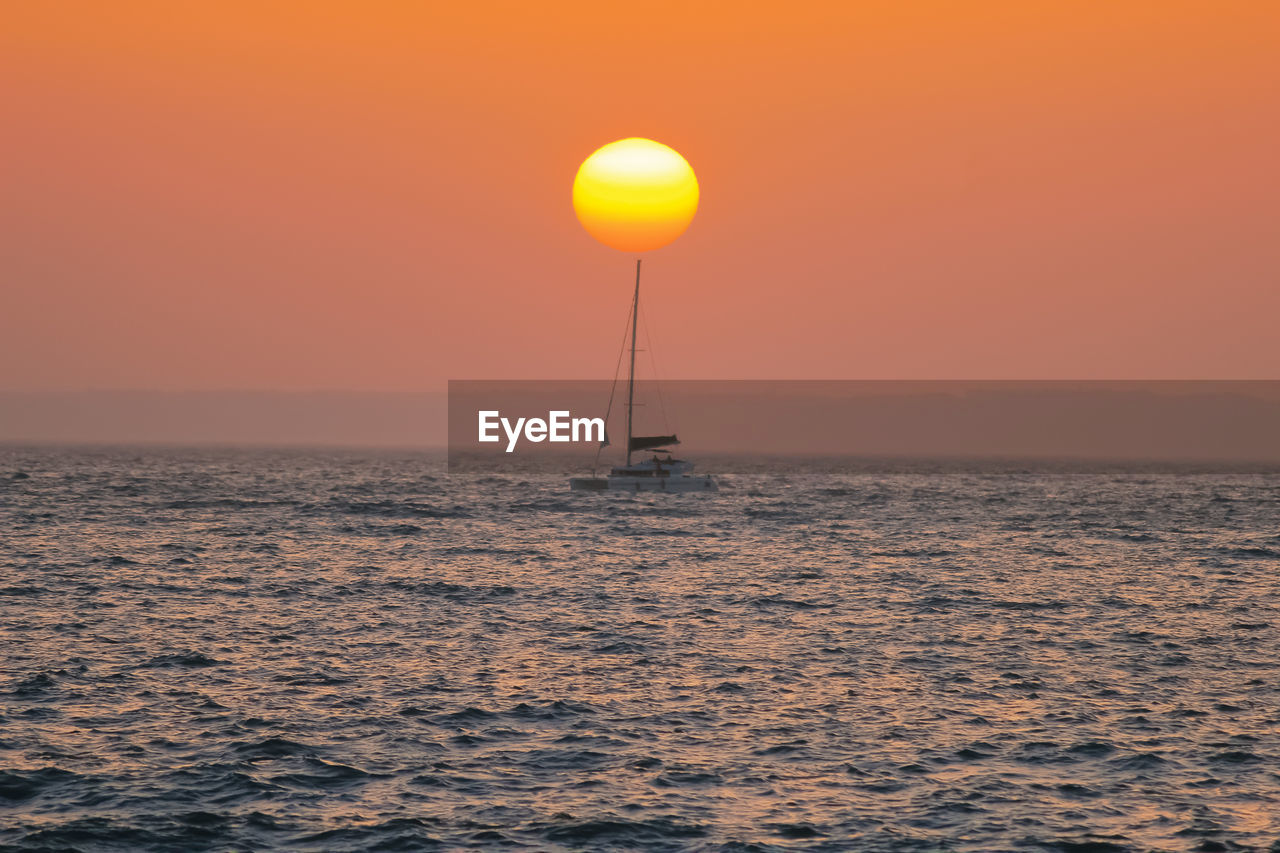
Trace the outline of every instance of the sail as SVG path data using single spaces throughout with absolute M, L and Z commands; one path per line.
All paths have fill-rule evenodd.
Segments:
M 675 434 L 663 436 L 631 436 L 629 444 L 629 452 L 635 452 L 680 444 Z

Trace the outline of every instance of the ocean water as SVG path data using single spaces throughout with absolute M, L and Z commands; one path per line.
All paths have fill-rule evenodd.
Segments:
M 982 463 L 724 463 L 723 492 L 708 496 L 570 494 L 553 472 L 448 479 L 431 455 L 333 452 L 0 448 L 0 848 L 19 850 L 762 850 L 975 851 L 1280 850 L 1280 472 Z

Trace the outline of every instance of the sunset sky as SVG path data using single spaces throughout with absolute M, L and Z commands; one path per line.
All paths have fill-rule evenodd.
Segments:
M 1280 2 L 894 3 L 760 4 L 11 3 L 4 10 L 0 48 L 0 389 L 439 390 L 448 378 L 595 378 L 611 376 L 631 293 L 635 258 L 600 246 L 579 225 L 569 200 L 580 162 L 603 143 L 636 135 L 675 147 L 695 168 L 702 193 L 697 218 L 677 243 L 645 256 L 645 301 L 659 368 L 671 378 L 1280 378 Z

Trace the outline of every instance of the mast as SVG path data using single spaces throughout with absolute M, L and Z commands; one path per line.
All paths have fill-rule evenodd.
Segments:
M 631 463 L 631 455 L 634 388 L 635 359 L 636 349 L 636 336 L 638 317 L 638 305 L 641 262 L 638 257 L 636 267 L 636 279 L 632 310 L 632 321 L 629 378 L 628 383 L 627 426 L 627 451 L 626 464 L 628 468 Z

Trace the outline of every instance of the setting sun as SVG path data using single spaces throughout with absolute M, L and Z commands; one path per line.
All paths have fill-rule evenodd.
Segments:
M 578 218 L 589 233 L 606 246 L 626 252 L 644 252 L 663 247 L 676 239 L 686 230 L 697 210 L 699 190 L 695 175 L 688 162 L 672 148 L 649 139 L 633 137 L 613 142 L 598 149 L 585 160 L 579 169 L 573 185 L 573 205 Z

